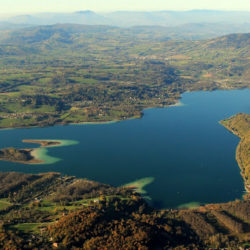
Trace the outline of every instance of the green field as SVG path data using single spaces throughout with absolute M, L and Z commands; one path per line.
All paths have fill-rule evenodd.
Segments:
M 3 210 L 4 210 L 12 205 L 8 200 L 9 199 L 3 199 L 5 198 L 1 199 L 0 200 L 0 211 Z
M 138 34 L 132 30 L 105 26 L 101 27 L 97 26 L 91 28 L 79 25 L 53 25 L 0 33 L 1 56 L 0 61 L 0 128 L 16 127 L 49 126 L 57 124 L 65 124 L 87 122 L 98 122 L 119 120 L 142 117 L 143 108 L 170 105 L 176 103 L 184 91 L 227 89 L 249 87 L 250 81 L 249 68 L 250 34 L 231 35 L 209 40 L 174 40 L 164 39 L 168 34 L 162 29 L 147 27 L 141 28 Z

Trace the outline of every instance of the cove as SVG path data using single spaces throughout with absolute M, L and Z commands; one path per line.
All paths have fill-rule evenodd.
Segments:
M 195 204 L 226 202 L 241 197 L 244 192 L 244 187 L 239 168 L 235 159 L 235 152 L 239 139 L 222 126 L 219 121 L 240 112 L 250 113 L 250 89 L 239 90 L 204 92 L 192 92 L 183 94 L 181 101 L 184 105 L 174 107 L 146 109 L 142 119 L 130 120 L 107 124 L 98 124 L 59 126 L 43 128 L 0 130 L 0 148 L 12 147 L 21 148 L 35 148 L 34 144 L 22 143 L 22 139 L 40 139 L 71 140 L 80 142 L 69 146 L 47 148 L 49 156 L 63 160 L 44 165 L 26 165 L 10 162 L 0 162 L 0 171 L 16 171 L 30 173 L 38 173 L 51 171 L 86 178 L 113 185 L 119 186 L 142 179 L 148 184 L 142 187 L 154 206 L 160 208 L 168 208 L 188 206 Z

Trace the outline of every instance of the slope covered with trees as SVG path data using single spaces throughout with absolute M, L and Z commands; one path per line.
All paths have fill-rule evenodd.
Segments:
M 182 248 L 193 249 L 197 247 L 201 249 L 206 248 L 220 248 L 225 247 L 230 248 L 249 247 L 250 219 L 250 201 L 246 199 L 222 204 L 211 204 L 194 209 L 164 210 L 157 210 L 151 207 L 134 191 L 126 188 L 117 188 L 107 185 L 87 180 L 63 176 L 57 173 L 49 173 L 36 175 L 16 173 L 0 173 L 0 247 L 4 249 L 49 249 L 53 248 L 66 249 L 98 249 L 102 248 L 115 249 L 164 249 L 169 248 L 178 249 Z
M 240 168 L 241 168 L 241 172 L 245 182 L 245 186 L 247 191 L 250 192 L 250 115 L 241 113 L 228 119 L 221 122 L 225 127 L 240 138 L 240 142 L 237 148 L 236 154 L 236 158 Z

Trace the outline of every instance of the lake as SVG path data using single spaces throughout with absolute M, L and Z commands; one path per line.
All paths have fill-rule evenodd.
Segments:
M 118 186 L 147 177 L 154 181 L 145 187 L 148 196 L 152 199 L 151 203 L 158 208 L 171 208 L 190 203 L 209 203 L 224 202 L 240 198 L 244 192 L 244 187 L 239 168 L 235 159 L 235 152 L 239 139 L 219 124 L 220 120 L 227 118 L 239 112 L 250 113 L 250 89 L 238 90 L 206 92 L 193 92 L 183 94 L 181 101 L 184 105 L 176 107 L 145 109 L 143 118 L 107 124 L 58 126 L 43 128 L 0 130 L 0 148 L 11 147 L 23 148 L 38 147 L 38 145 L 22 143 L 22 139 L 52 139 L 75 140 L 80 143 L 70 146 L 49 148 L 48 153 L 52 156 L 63 160 L 45 165 L 26 165 L 0 161 L 0 171 L 18 171 L 28 173 L 36 173 L 54 171 L 69 175 L 86 178 L 113 185 Z

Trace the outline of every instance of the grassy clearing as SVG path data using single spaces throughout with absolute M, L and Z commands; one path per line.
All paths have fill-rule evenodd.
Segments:
M 54 202 L 47 200 L 43 200 L 40 205 L 36 208 L 40 211 L 46 211 L 52 214 L 56 213 L 57 211 L 68 210 L 75 210 L 80 209 L 85 206 L 87 206 L 94 202 L 99 202 L 100 198 L 101 197 L 96 197 L 94 198 L 84 199 L 76 201 L 69 202 L 64 205 L 62 202 L 62 204 Z M 118 198 L 122 200 L 128 200 L 129 198 L 124 197 L 116 195 L 113 195 L 109 196 L 105 196 L 104 198 L 109 201 L 110 200 L 116 198 Z
M 7 199 L 0 199 L 0 211 L 3 210 L 4 210 L 12 205 L 10 202 L 9 203 Z
M 31 233 L 29 232 L 38 233 L 40 232 L 40 228 L 45 227 L 46 227 L 51 223 L 24 223 L 20 224 L 17 224 L 13 226 L 11 226 L 11 229 L 15 229 L 25 233 Z

